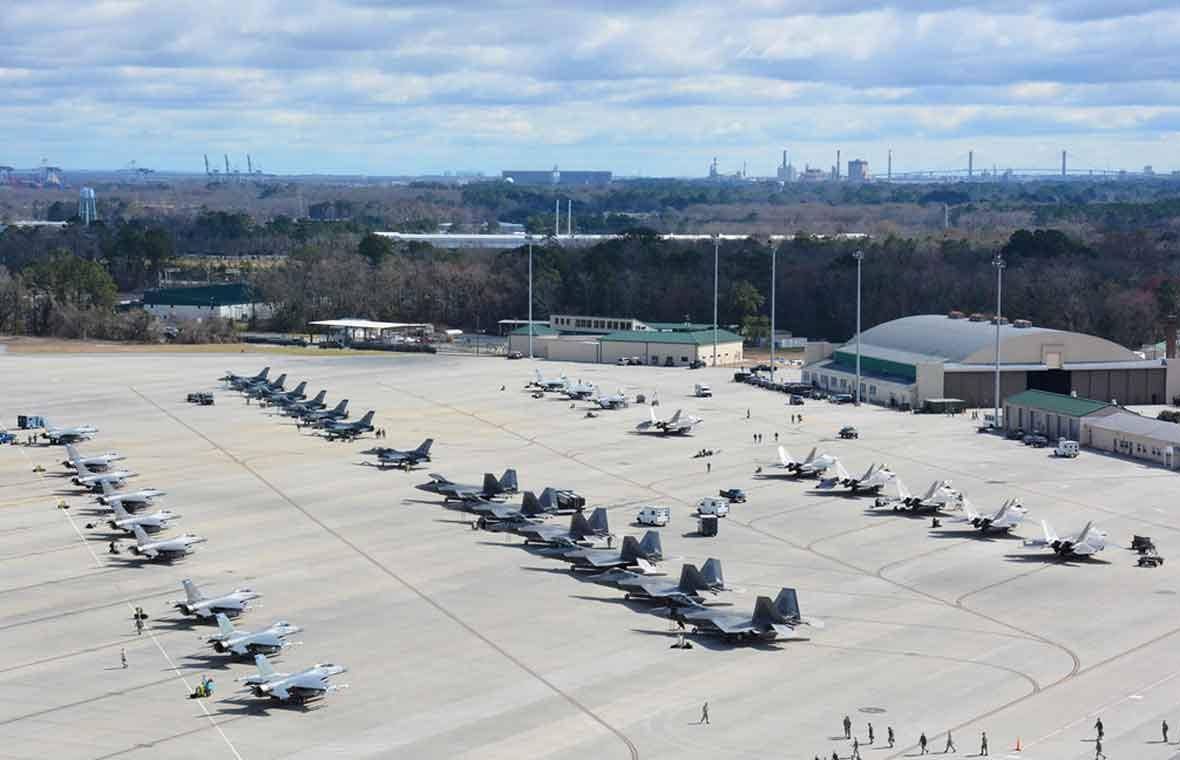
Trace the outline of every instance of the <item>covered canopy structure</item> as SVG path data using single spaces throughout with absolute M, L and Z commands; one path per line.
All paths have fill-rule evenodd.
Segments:
M 328 333 L 341 343 L 346 344 L 387 341 L 410 332 L 432 331 L 432 325 L 428 323 L 411 323 L 389 322 L 350 318 L 321 320 L 309 322 L 313 332 Z

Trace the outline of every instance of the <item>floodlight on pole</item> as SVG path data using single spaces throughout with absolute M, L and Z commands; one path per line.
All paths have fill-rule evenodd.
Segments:
M 720 236 L 715 232 L 713 236 L 714 248 L 713 319 L 713 357 L 712 366 L 717 367 L 718 339 L 718 271 L 719 249 Z
M 997 281 L 995 323 L 996 327 L 995 338 L 995 349 L 993 426 L 998 428 L 1000 424 L 1000 418 L 999 414 L 1001 385 L 1000 360 L 1000 346 L 1002 291 L 1002 274 L 1006 265 L 1001 253 L 997 250 L 992 261 L 992 265 L 996 269 Z
M 771 248 L 771 298 L 770 333 L 770 365 L 771 383 L 774 383 L 775 369 L 775 353 L 776 299 L 776 269 L 777 247 L 772 235 L 769 241 Z
M 528 315 L 529 357 L 530 361 L 534 359 L 534 342 L 533 301 L 533 243 L 530 235 L 528 242 Z
M 855 401 L 856 405 L 861 404 L 861 334 L 862 330 L 861 323 L 861 272 L 864 255 L 863 251 L 858 249 L 853 255 L 856 261 L 857 269 L 856 292 L 856 378 Z

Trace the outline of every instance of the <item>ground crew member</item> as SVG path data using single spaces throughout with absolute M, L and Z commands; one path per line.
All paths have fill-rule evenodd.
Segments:
M 710 724 L 709 717 L 708 705 L 707 701 L 702 705 L 701 717 L 697 724 Z
M 108 554 L 119 554 L 116 546 L 116 542 L 113 540 L 108 543 Z
M 834 750 L 832 754 L 832 760 L 840 760 L 838 755 L 836 751 Z
M 874 743 L 875 739 L 874 738 L 874 731 L 871 721 L 868 724 L 868 742 L 870 745 Z
M 927 744 L 928 744 L 927 738 L 923 731 L 920 736 L 919 742 L 920 750 L 920 755 L 928 754 Z
M 859 750 L 859 740 L 854 737 L 852 751 L 849 760 L 862 760 Z
M 748 408 L 747 410 L 746 419 L 749 420 L 751 415 L 750 414 L 750 409 Z
M 774 441 L 777 443 L 779 439 L 779 435 L 777 431 L 774 434 Z
M 142 635 L 143 630 L 144 626 L 143 622 L 140 616 L 136 613 L 134 620 L 135 627 L 137 635 Z
M 1094 727 L 1096 731 L 1098 740 L 1104 739 L 1104 727 L 1100 716 L 1096 721 Z
M 988 749 L 988 742 L 987 738 L 986 731 L 982 731 L 981 734 L 981 743 L 980 756 L 986 756 L 989 754 Z
M 952 732 L 948 731 L 946 745 L 944 749 L 944 754 L 946 754 L 953 751 L 957 752 L 957 748 L 954 743 L 952 737 L 951 733 Z
M 850 717 L 846 715 L 843 719 L 843 723 L 844 735 L 845 739 L 851 739 L 851 721 Z
M 1095 756 L 1095 760 L 1101 757 L 1105 760 L 1106 756 L 1103 751 L 1101 739 L 1097 739 L 1095 745 L 1096 751 Z
M 707 473 L 711 473 L 711 462 L 707 462 Z
M 125 652 L 125 648 L 121 648 L 120 651 L 121 665 L 123 669 L 127 669 L 127 660 Z
M 895 743 L 895 739 L 894 732 L 892 726 L 887 726 L 887 739 L 889 748 L 893 748 Z
M 1162 723 L 1161 729 L 1162 729 L 1163 741 L 1166 745 L 1168 742 L 1168 734 L 1169 728 L 1168 724 L 1165 719 Z

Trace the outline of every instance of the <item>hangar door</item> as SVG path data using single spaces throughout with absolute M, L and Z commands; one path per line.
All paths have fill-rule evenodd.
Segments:
M 1031 371 L 1027 373 L 1028 388 L 1065 395 L 1069 395 L 1072 389 L 1070 372 L 1066 370 L 1056 369 L 1041 371 Z

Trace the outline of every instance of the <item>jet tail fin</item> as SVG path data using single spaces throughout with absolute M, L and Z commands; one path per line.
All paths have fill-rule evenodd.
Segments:
M 639 543 L 639 548 L 644 558 L 651 560 L 658 560 L 662 558 L 662 547 L 659 531 L 650 530 L 645 533 L 642 540 Z
M 203 597 L 191 579 L 183 579 L 182 583 L 186 596 L 187 602 L 194 603 L 201 601 Z
M 117 500 L 111 503 L 111 508 L 117 519 L 123 519 L 130 516 L 126 511 L 122 505 L 121 500 Z M 104 486 L 107 481 L 103 481 Z
M 592 532 L 600 534 L 607 534 L 609 531 L 608 518 L 608 514 L 605 508 L 600 507 L 593 510 L 589 519 L 589 526 Z
M 632 536 L 625 536 L 620 549 L 620 556 L 624 561 L 633 562 L 643 557 L 643 553 L 637 540 Z
M 265 380 L 269 373 L 271 367 L 267 366 L 262 369 L 253 379 L 259 381 Z
M 803 464 L 807 464 L 811 462 L 815 459 L 817 452 L 817 447 L 813 447 L 813 449 L 809 453 L 803 463 Z
M 348 399 L 342 399 L 337 405 L 334 410 L 335 412 L 340 413 L 345 412 L 349 401 Z
M 224 613 L 218 612 L 216 618 L 220 634 L 223 636 L 231 636 L 235 631 L 234 627 Z
M 752 622 L 757 625 L 770 625 L 786 622 L 778 611 L 769 597 L 763 596 L 759 596 L 756 600 L 752 617 Z
M 701 575 L 710 588 L 724 588 L 724 582 L 721 561 L 715 558 L 708 558 L 701 569 Z
M 589 536 L 593 535 L 594 531 L 590 523 L 582 512 L 575 512 L 571 518 L 569 530 L 569 535 L 572 540 L 577 541 L 585 539 Z
M 424 442 L 417 447 L 416 452 L 417 453 L 422 456 L 428 455 L 430 450 L 433 443 L 434 442 L 432 438 L 426 438 Z
M 485 496 L 489 496 L 498 494 L 502 492 L 499 482 L 492 473 L 485 473 L 483 481 L 483 492 Z
M 1051 544 L 1059 540 L 1052 528 L 1046 520 L 1041 521 L 1045 543 Z
M 373 410 L 369 410 L 360 421 L 360 426 L 367 426 L 371 425 L 375 413 Z
M 778 455 L 780 463 L 782 467 L 787 467 L 795 463 L 795 461 L 786 450 L 785 447 L 780 445 L 778 448 Z
M 326 389 L 319 391 L 312 401 L 313 404 L 322 404 L 326 397 Z
M 132 529 L 137 541 L 137 544 L 141 546 L 147 543 L 149 539 L 146 533 L 140 525 L 137 524 L 132 526 Z
M 682 566 L 682 570 L 678 587 L 679 591 L 690 594 L 697 591 L 710 590 L 709 585 L 696 566 L 689 562 Z
M 525 491 L 523 495 L 522 506 L 520 512 L 526 516 L 536 516 L 544 513 L 544 509 L 539 502 L 535 494 L 531 491 Z
M 257 654 L 255 657 L 255 663 L 260 675 L 265 678 L 271 678 L 275 676 L 276 672 L 264 654 Z
M 296 387 L 296 388 L 291 391 L 291 395 L 294 396 L 304 393 L 307 385 L 307 381 L 301 381 Z
M 801 620 L 801 614 L 796 589 L 784 587 L 780 591 L 775 600 L 774 606 L 783 616 L 790 620 Z
M 518 490 L 517 474 L 514 468 L 507 469 L 498 482 L 498 486 L 502 492 L 511 493 L 516 493 Z

